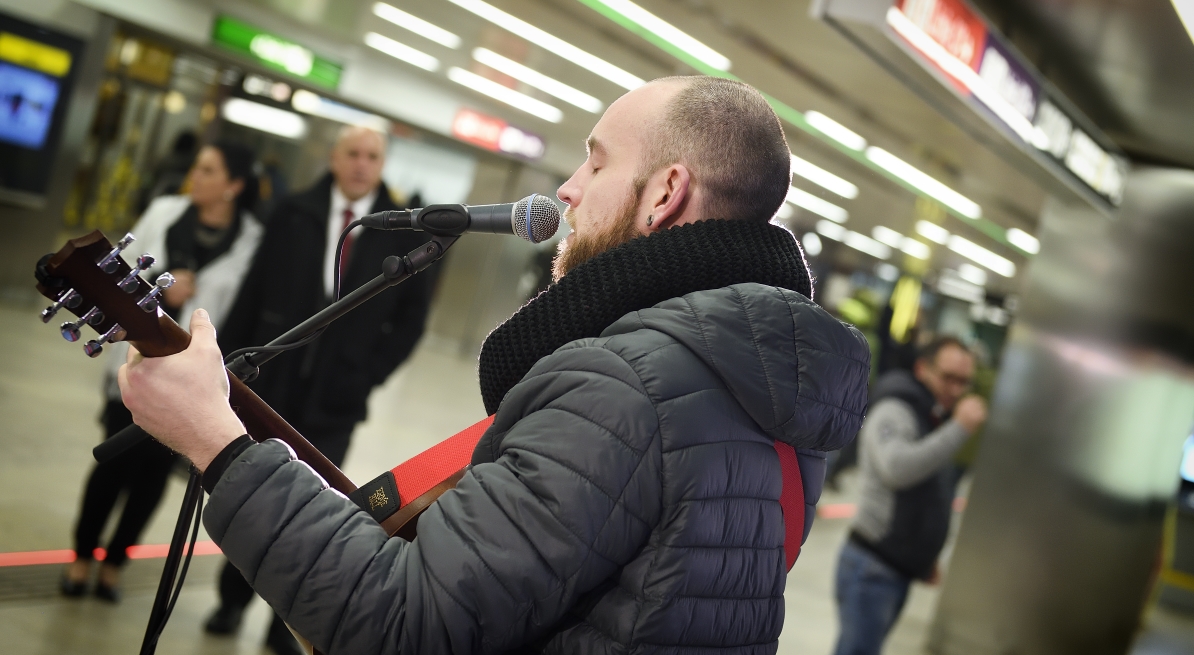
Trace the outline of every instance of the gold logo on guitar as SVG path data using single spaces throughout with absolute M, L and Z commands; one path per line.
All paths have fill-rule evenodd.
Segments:
M 368 500 L 371 510 L 375 510 L 386 506 L 390 502 L 385 492 L 384 488 L 379 488 L 369 496 Z

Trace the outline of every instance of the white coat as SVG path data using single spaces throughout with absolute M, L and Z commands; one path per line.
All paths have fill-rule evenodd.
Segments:
M 229 250 L 218 256 L 196 273 L 195 293 L 184 305 L 177 316 L 189 326 L 190 315 L 197 308 L 205 308 L 218 331 L 226 319 L 255 254 L 264 230 L 263 226 L 251 213 L 244 211 L 241 215 L 239 234 Z M 139 254 L 148 253 L 158 259 L 141 277 L 152 282 L 161 273 L 166 271 L 166 236 L 168 231 L 183 215 L 192 202 L 188 196 L 170 195 L 157 198 L 151 203 L 131 231 L 137 240 L 122 254 L 131 266 Z M 120 400 L 120 394 L 116 379 L 117 370 L 127 359 L 128 343 L 120 342 L 106 347 L 107 354 L 104 387 L 107 400 Z

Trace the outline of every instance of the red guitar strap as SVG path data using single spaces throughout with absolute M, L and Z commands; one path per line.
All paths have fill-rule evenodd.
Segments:
M 494 417 L 490 416 L 395 467 L 375 480 L 361 487 L 361 498 L 358 503 L 364 502 L 363 507 L 369 512 L 369 499 L 375 491 L 367 491 L 376 487 L 393 485 L 397 492 L 398 504 L 387 509 L 390 514 L 432 489 L 457 472 L 469 465 L 474 450 L 480 438 L 493 422 Z M 785 554 L 786 566 L 790 570 L 800 552 L 805 518 L 804 492 L 800 470 L 795 450 L 791 446 L 777 441 L 774 446 L 779 458 L 783 480 L 780 502 L 785 522 Z
M 787 570 L 791 570 L 800 552 L 803 539 L 806 507 L 803 483 L 797 456 L 793 447 L 775 440 L 773 444 L 778 455 L 781 467 L 782 485 L 780 500 L 785 526 L 785 557 Z
M 391 469 L 395 480 L 401 507 L 430 490 L 463 468 L 470 464 L 473 452 L 480 438 L 493 422 L 494 415 L 486 418 Z

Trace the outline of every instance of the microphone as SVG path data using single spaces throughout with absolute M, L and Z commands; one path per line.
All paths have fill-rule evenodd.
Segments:
M 559 226 L 561 215 L 557 206 L 545 195 L 533 194 L 517 202 L 488 205 L 439 204 L 417 209 L 383 211 L 367 215 L 359 219 L 364 227 L 387 230 L 402 229 L 414 229 L 441 236 L 458 236 L 467 232 L 478 232 L 515 235 L 537 244 L 554 235 Z

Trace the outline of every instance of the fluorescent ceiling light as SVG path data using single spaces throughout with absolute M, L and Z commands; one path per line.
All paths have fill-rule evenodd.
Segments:
M 553 123 L 559 123 L 563 117 L 562 111 L 555 107 L 481 76 L 457 67 L 453 67 L 448 70 L 447 76 L 450 80 L 530 114 Z
M 957 235 L 951 235 L 947 245 L 951 250 L 1005 277 L 1014 277 L 1016 270 L 1015 264 L 1009 260 L 993 252 Z
M 983 214 L 979 205 L 887 151 L 872 145 L 865 150 L 867 158 L 880 167 L 962 215 L 972 219 L 979 219 Z
M 845 146 L 854 150 L 862 151 L 868 146 L 865 138 L 823 114 L 815 111 L 809 111 L 804 114 L 805 120 L 809 125 Z
M 708 66 L 721 71 L 728 71 L 731 67 L 731 61 L 708 46 L 629 0 L 593 0 L 596 2 L 621 15 L 632 22 Z
M 543 49 L 549 51 L 626 89 L 631 90 L 644 84 L 644 80 L 604 60 L 597 57 L 481 0 L 450 0 L 448 1 L 485 19 Z
M 931 249 L 928 245 L 909 237 L 904 237 L 898 247 L 902 251 L 911 256 L 918 259 L 927 260 L 931 257 Z
M 1192 40 L 1194 40 L 1194 0 L 1172 0 L 1173 5 Z
M 786 200 L 795 205 L 823 217 L 839 223 L 845 222 L 849 216 L 847 210 L 794 187 L 790 187 Z
M 827 220 L 819 220 L 815 226 L 816 232 L 823 236 L 843 243 L 855 249 L 880 259 L 889 259 L 892 254 L 892 249 L 888 246 L 862 234 L 849 230 L 838 224 Z
M 844 238 L 847 231 L 843 226 L 833 222 L 825 220 L 819 220 L 815 226 L 815 230 L 820 235 L 836 241 L 840 241 Z
M 983 270 L 969 263 L 963 263 L 958 266 L 957 272 L 960 278 L 973 284 L 980 286 L 985 286 L 988 279 L 987 273 Z
M 306 136 L 308 128 L 307 121 L 296 113 L 240 98 L 229 98 L 222 107 L 222 114 L 225 120 L 240 125 L 290 139 L 301 139 Z
M 436 71 L 439 67 L 439 60 L 433 56 L 413 48 L 375 32 L 370 32 L 364 35 L 364 42 L 369 46 L 379 51 L 405 62 L 429 71 Z
M 904 236 L 898 232 L 884 226 L 875 226 L 872 231 L 872 237 L 878 241 L 894 248 L 898 248 L 903 240 Z
M 910 237 L 905 236 L 898 232 L 884 226 L 876 226 L 872 231 L 872 237 L 877 241 L 890 247 L 898 249 L 913 257 L 924 260 L 930 259 L 931 249 L 925 244 Z M 930 224 L 933 228 L 937 226 Z
M 367 127 L 383 134 L 389 132 L 391 126 L 390 121 L 378 115 L 370 113 L 327 99 L 307 90 L 299 89 L 294 92 L 290 102 L 294 109 L 300 112 L 351 125 L 357 125 Z
M 982 303 L 985 299 L 985 294 L 982 287 L 966 281 L 955 275 L 947 275 L 954 272 L 947 270 L 938 278 L 936 286 L 938 293 L 975 304 Z
M 857 186 L 852 183 L 809 162 L 791 154 L 791 167 L 792 173 L 808 180 L 847 199 L 852 199 L 858 196 L 859 190 Z
M 462 42 L 459 36 L 440 27 L 383 2 L 378 2 L 373 5 L 372 11 L 375 15 L 396 25 L 437 43 L 453 49 L 459 48 Z
M 1009 243 L 1018 248 L 1031 254 L 1038 254 L 1040 247 L 1039 240 L 1032 235 L 1018 228 L 1011 228 L 1006 233 L 1006 237 Z M 1191 0 L 1193 8 L 1194 6 L 1194 0 Z
M 949 238 L 950 234 L 947 230 L 933 223 L 923 220 L 919 220 L 916 225 L 916 229 L 917 233 L 939 244 L 946 244 Z
M 475 48 L 472 55 L 475 60 L 487 66 L 580 108 L 593 113 L 598 113 L 605 107 L 601 101 L 592 96 L 512 60 L 484 48 Z
M 890 247 L 860 233 L 852 231 L 847 231 L 843 239 L 843 243 L 860 251 L 880 259 L 887 259 L 891 257 L 893 251 Z
M 820 254 L 823 248 L 822 242 L 819 236 L 816 233 L 810 232 L 805 234 L 804 234 L 801 240 L 806 254 L 812 256 L 816 256 Z
M 962 84 L 1024 141 L 1040 149 L 1048 148 L 1049 142 L 1048 135 L 1017 110 L 968 65 L 950 53 L 916 25 L 895 6 L 887 10 L 886 21 L 891 27 L 948 75 Z

